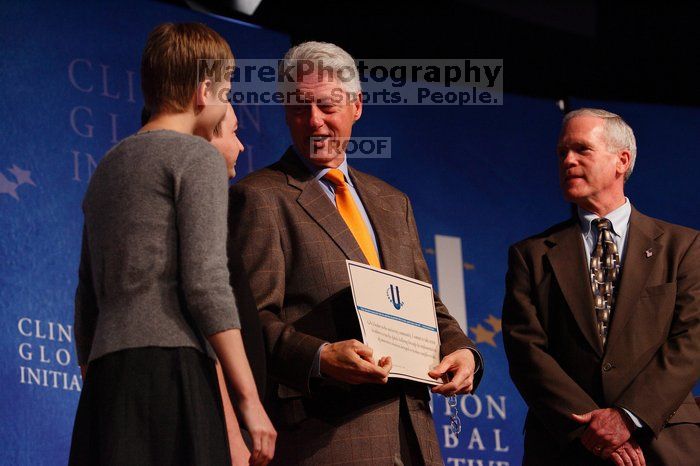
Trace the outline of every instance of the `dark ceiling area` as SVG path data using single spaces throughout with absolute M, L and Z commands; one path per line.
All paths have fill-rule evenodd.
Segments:
M 184 7 L 202 8 L 217 14 L 245 21 L 288 34 L 294 44 L 308 39 L 335 42 L 357 58 L 502 58 L 504 62 L 504 87 L 506 92 L 556 99 L 569 97 L 699 106 L 700 94 L 696 90 L 700 60 L 700 28 L 698 24 L 700 8 L 695 2 L 619 2 L 588 0 L 554 1 L 474 0 L 432 0 L 428 2 L 378 1 L 301 1 L 263 0 L 252 15 L 242 13 L 234 7 L 242 1 L 202 0 L 196 1 L 168 0 Z

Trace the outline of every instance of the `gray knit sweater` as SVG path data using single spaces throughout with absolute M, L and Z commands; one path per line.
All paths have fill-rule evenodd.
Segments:
M 123 349 L 149 346 L 166 347 L 188 346 L 212 353 L 202 337 L 240 326 L 233 294 L 229 284 L 226 249 L 228 186 L 225 162 L 213 146 L 202 138 L 165 130 L 137 134 L 127 138 L 110 150 L 100 162 L 91 179 L 83 203 L 85 220 L 79 278 L 75 302 L 75 335 L 79 363 L 83 365 L 106 354 Z

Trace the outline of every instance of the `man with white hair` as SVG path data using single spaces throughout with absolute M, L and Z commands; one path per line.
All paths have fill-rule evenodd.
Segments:
M 700 412 L 691 392 L 700 374 L 700 232 L 639 214 L 624 195 L 624 186 L 634 166 L 637 149 L 633 131 L 618 115 L 599 109 L 580 109 L 565 115 L 557 147 L 560 183 L 565 199 L 577 205 L 577 216 L 510 247 L 503 315 L 503 335 L 511 376 L 530 409 L 525 424 L 525 465 L 681 465 L 700 464 Z
M 431 280 L 420 244 L 411 205 L 406 195 L 384 182 L 348 166 L 345 150 L 355 121 L 359 119 L 363 109 L 357 69 L 351 55 L 333 44 L 309 42 L 293 47 L 286 55 L 280 74 L 283 89 L 291 99 L 284 106 L 293 144 L 277 163 L 254 173 L 233 186 L 230 192 L 230 240 L 241 255 L 234 282 L 249 283 L 257 304 L 266 344 L 270 382 L 269 410 L 278 431 L 275 464 L 443 465 L 429 405 L 429 393 L 425 385 L 407 380 L 388 379 L 392 359 L 373 354 L 373 349 L 357 340 L 352 328 L 354 311 L 345 259 L 363 262 L 424 281 Z M 444 381 L 432 391 L 446 395 L 471 393 L 483 373 L 480 355 L 440 300 L 435 296 L 442 361 L 429 375 Z

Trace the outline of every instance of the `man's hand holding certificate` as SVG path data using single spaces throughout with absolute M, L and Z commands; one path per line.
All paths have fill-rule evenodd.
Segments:
M 374 350 L 375 355 L 391 357 L 392 367 L 388 376 L 409 379 L 434 385 L 438 383 L 428 376 L 428 372 L 440 363 L 440 341 L 434 304 L 433 290 L 430 284 L 356 262 L 346 261 L 356 310 L 364 343 Z
M 323 376 L 351 384 L 373 383 L 385 384 L 391 376 L 434 385 L 431 391 L 447 396 L 472 392 L 475 369 L 474 353 L 468 348 L 458 349 L 440 360 L 440 341 L 432 285 L 398 274 L 352 261 L 346 261 L 356 311 L 364 343 L 354 339 L 340 341 L 323 346 L 320 355 L 320 370 Z
M 345 340 L 339 342 L 328 344 L 322 348 L 320 363 L 321 373 L 325 376 L 350 384 L 373 383 L 386 384 L 392 366 L 390 357 L 383 357 L 378 361 L 374 360 L 372 348 L 356 340 Z
M 347 340 L 327 345 L 321 351 L 321 372 L 326 376 L 349 383 L 386 383 L 389 377 L 397 377 L 435 385 L 432 391 L 446 395 L 457 393 L 467 393 L 471 391 L 475 365 L 473 353 L 469 349 L 458 350 L 440 360 L 440 339 L 435 311 L 433 290 L 430 284 L 384 270 L 373 268 L 365 264 L 347 261 L 348 270 L 356 310 L 364 343 L 354 340 Z M 434 379 L 441 379 L 447 383 L 442 384 Z

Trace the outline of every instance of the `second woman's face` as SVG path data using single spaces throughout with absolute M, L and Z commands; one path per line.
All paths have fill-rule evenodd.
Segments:
M 237 119 L 234 111 L 230 104 L 228 105 L 223 119 L 211 142 L 222 155 L 226 162 L 229 178 L 233 178 L 236 174 L 235 167 L 239 154 L 244 151 L 244 147 L 237 135 L 238 125 Z

